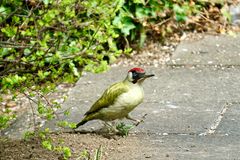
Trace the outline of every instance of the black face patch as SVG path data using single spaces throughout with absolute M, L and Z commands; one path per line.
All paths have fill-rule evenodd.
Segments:
M 132 75 L 133 83 L 136 83 L 137 81 L 145 76 L 145 73 L 139 73 L 135 71 L 132 71 Z

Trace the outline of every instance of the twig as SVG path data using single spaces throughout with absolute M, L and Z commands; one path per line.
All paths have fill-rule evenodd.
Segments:
M 29 96 L 29 95 L 24 92 L 23 93 L 28 99 L 32 101 L 36 104 L 38 103 L 38 102 Z
M 87 48 L 84 49 L 80 52 L 77 54 L 69 56 L 63 57 L 62 56 L 62 60 L 75 58 L 76 57 L 81 56 L 86 52 Z
M 199 15 L 207 21 L 211 23 L 213 23 L 215 22 L 211 20 L 204 16 L 203 13 L 199 13 L 201 14 Z
M 37 93 L 40 98 L 44 99 L 47 104 L 51 109 L 53 113 L 57 118 L 59 121 L 60 119 L 57 113 L 54 111 L 53 104 L 51 104 L 51 102 L 47 99 L 49 98 L 47 98 L 41 93 L 37 91 L 30 88 L 29 89 L 31 90 L 36 93 Z
M 172 19 L 172 17 L 169 18 L 164 20 L 154 25 L 155 26 L 160 26 L 164 24 L 165 23 L 166 23 Z
M 54 112 L 53 103 L 52 105 L 50 101 L 49 103 L 49 101 L 44 95 L 39 92 L 36 93 L 39 95 L 40 95 L 40 97 L 44 99 L 47 103 L 48 107 L 49 105 L 51 109 L 53 112 L 55 116 L 56 114 L 57 119 L 60 120 L 59 115 L 58 117 L 58 113 L 57 115 L 55 111 Z
M 35 116 L 36 116 L 32 103 L 30 99 L 28 98 L 30 105 L 30 106 L 32 113 L 33 121 L 34 133 L 36 130 L 36 121 Z M 24 95 L 26 96 L 25 92 Z

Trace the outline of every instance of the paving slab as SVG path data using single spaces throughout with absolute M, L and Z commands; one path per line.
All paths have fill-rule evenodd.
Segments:
M 236 103 L 229 106 L 229 107 L 223 118 L 216 131 L 217 134 L 234 135 L 240 136 L 240 104 L 238 101 L 236 105 Z
M 215 36 L 211 35 L 204 35 L 202 39 L 191 41 L 184 41 L 178 46 L 171 59 L 168 63 L 170 65 L 224 65 L 222 66 L 236 65 L 236 66 L 240 64 L 240 34 L 236 34 L 235 36 L 225 35 L 220 36 L 218 35 Z

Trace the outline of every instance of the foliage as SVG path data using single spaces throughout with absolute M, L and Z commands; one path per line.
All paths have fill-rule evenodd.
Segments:
M 159 41 L 164 41 L 167 37 L 177 33 L 181 34 L 183 30 L 195 30 L 199 31 L 216 30 L 218 33 L 219 31 L 219 23 L 226 23 L 223 17 L 227 16 L 228 21 L 230 19 L 228 14 L 223 3 L 211 3 L 206 1 L 196 0 L 190 0 L 186 1 L 182 0 L 150 0 L 146 1 L 142 0 L 126 0 L 122 5 L 113 21 L 113 25 L 115 25 L 118 29 L 119 35 L 124 38 L 126 46 L 134 42 L 138 42 L 138 47 L 142 47 L 146 39 L 151 36 Z
M 8 122 L 11 120 L 13 120 L 16 116 L 13 114 L 11 112 L 8 108 L 7 110 L 3 112 L 0 116 L 0 130 L 7 127 L 8 126 Z
M 197 14 L 199 10 L 200 6 L 191 1 L 187 1 L 179 0 L 178 1 L 172 0 L 168 1 L 164 0 L 160 1 L 156 0 L 151 0 L 147 1 L 141 0 L 136 0 L 132 1 L 125 1 L 121 8 L 118 12 L 117 16 L 114 18 L 113 23 L 125 37 L 129 37 L 130 41 L 139 40 L 139 47 L 143 46 L 144 42 L 147 37 L 147 33 L 149 32 L 155 31 L 163 36 L 166 35 L 166 32 L 170 32 L 172 30 L 172 26 L 167 26 L 168 28 L 161 30 L 161 26 L 166 22 L 172 19 L 178 22 L 183 22 L 187 20 L 188 16 Z
M 101 72 L 107 69 L 107 65 L 110 58 L 118 57 L 122 51 L 117 48 L 114 39 L 119 36 L 115 31 L 111 22 L 115 14 L 119 7 L 119 2 L 107 0 L 103 1 L 95 0 L 86 1 L 72 0 L 61 0 L 63 1 L 45 0 L 42 1 L 34 0 L 25 1 L 15 0 L 8 1 L 4 0 L 0 3 L 0 81 L 1 93 L 21 93 L 28 97 L 31 101 L 37 104 L 37 110 L 39 115 L 44 118 L 51 119 L 55 117 L 54 110 L 60 107 L 58 103 L 49 102 L 44 96 L 53 91 L 56 86 L 62 82 L 68 82 L 72 83 L 79 79 L 83 70 L 95 72 Z M 1 113 L 0 124 L 1 127 L 6 127 L 6 121 L 11 119 Z
M 120 123 L 116 126 L 116 129 L 120 132 L 118 133 L 122 136 L 128 136 L 130 130 L 134 128 L 134 125 L 126 124 L 122 122 Z
M 102 1 L 96 0 L 83 1 L 75 0 L 63 0 L 59 1 L 49 0 L 31 0 L 27 1 L 17 0 L 4 0 L 0 2 L 0 92 L 6 94 L 18 95 L 22 94 L 29 99 L 34 118 L 36 115 L 44 119 L 49 120 L 57 117 L 56 110 L 60 108 L 60 104 L 54 101 L 50 101 L 47 97 L 48 94 L 54 91 L 55 87 L 62 82 L 74 83 L 79 79 L 83 70 L 95 72 L 102 72 L 108 68 L 107 64 L 113 60 L 123 52 L 117 48 L 115 39 L 119 36 L 115 31 L 111 22 L 116 13 L 119 8 L 119 1 L 107 0 Z M 63 153 L 64 160 L 71 156 L 71 150 L 65 146 L 53 146 L 47 130 L 38 132 L 42 140 L 42 146 L 49 150 L 56 150 Z M 0 129 L 6 128 L 9 122 L 15 116 L 10 114 L 10 109 L 0 113 Z M 63 121 L 59 121 L 58 125 L 64 127 L 74 127 L 74 124 Z M 33 133 L 27 132 L 25 138 L 33 136 Z M 34 122 L 34 128 L 37 124 Z

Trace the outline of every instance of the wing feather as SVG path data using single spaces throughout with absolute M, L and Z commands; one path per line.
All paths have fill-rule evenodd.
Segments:
M 85 115 L 88 115 L 96 112 L 102 109 L 102 108 L 106 108 L 111 105 L 112 105 L 119 95 L 128 91 L 128 87 L 125 86 L 123 82 L 118 82 L 120 83 L 116 83 L 111 86 L 106 90 L 105 91 L 101 97 L 93 104 L 89 111 L 86 112 Z

